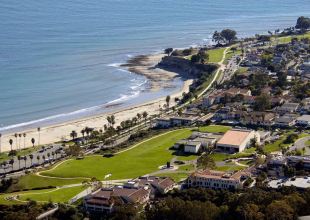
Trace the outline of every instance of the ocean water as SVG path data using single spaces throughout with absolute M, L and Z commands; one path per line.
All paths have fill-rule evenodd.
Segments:
M 258 33 L 265 33 L 269 30 L 293 26 L 298 16 L 310 16 L 310 0 L 304 0 L 207 0 L 203 1 L 191 0 L 94 0 L 90 1 L 82 0 L 0 0 L 0 129 L 2 133 L 21 129 L 47 125 L 112 110 L 105 107 L 111 104 L 122 104 L 117 107 L 124 107 L 169 94 L 177 89 L 181 84 L 181 80 L 175 79 L 176 88 L 167 89 L 156 92 L 150 92 L 145 89 L 148 82 L 145 78 L 120 69 L 118 65 L 134 55 L 158 52 L 167 47 L 182 47 L 210 43 L 210 38 L 213 32 L 225 28 L 232 28 L 237 30 L 239 37 L 249 36 Z

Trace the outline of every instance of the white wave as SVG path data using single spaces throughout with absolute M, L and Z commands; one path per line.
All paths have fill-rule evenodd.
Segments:
M 108 105 L 122 102 L 127 101 L 136 97 L 140 94 L 140 91 L 134 91 L 136 92 L 131 92 L 131 94 L 129 95 L 121 94 L 119 98 L 111 101 L 106 104 Z
M 112 64 L 108 64 L 107 66 L 112 67 L 119 67 L 124 63 L 110 63 Z

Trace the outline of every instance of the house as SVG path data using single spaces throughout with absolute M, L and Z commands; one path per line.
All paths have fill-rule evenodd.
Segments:
M 160 118 L 156 119 L 155 127 L 162 128 L 167 128 L 171 127 L 171 122 L 170 118 L 166 118 L 168 117 L 164 118 Z
M 233 174 L 220 171 L 206 170 L 202 170 L 204 171 L 197 171 L 191 174 L 186 181 L 186 184 L 188 188 L 192 188 L 199 187 L 215 189 L 230 189 L 228 190 L 241 189 L 243 186 L 243 181 L 249 177 L 250 177 L 250 173 L 240 171 Z
M 277 117 L 275 120 L 275 124 L 274 125 L 278 127 L 282 127 L 284 128 L 294 126 L 296 122 L 297 115 L 291 114 L 285 114 L 285 115 Z
M 146 204 L 149 200 L 151 190 L 147 188 L 127 188 L 120 186 L 115 186 L 111 188 L 103 188 L 85 197 L 83 203 L 84 207 L 88 212 L 111 213 L 117 206 L 121 206 L 125 204 L 133 204 L 142 205 Z
M 274 123 L 275 114 L 270 112 L 261 112 L 255 111 L 253 112 L 243 112 L 245 113 L 241 115 L 240 122 L 245 125 L 250 125 L 267 126 L 272 126 Z
M 178 116 L 174 117 L 171 117 L 170 119 L 172 127 L 173 126 L 188 126 L 194 124 L 198 118 L 197 116 L 183 117 Z
M 310 156 L 288 156 L 287 159 L 287 164 L 290 166 L 294 167 L 298 166 L 302 166 L 303 167 L 299 167 L 305 170 L 310 171 Z
M 146 176 L 145 176 L 143 177 L 141 177 L 131 180 L 124 184 L 124 187 L 129 188 L 144 188 L 151 187 L 151 195 L 154 196 L 158 194 L 165 194 L 170 191 L 176 187 L 176 184 L 171 178 L 167 177 Z
M 202 146 L 202 143 L 200 141 L 190 140 L 184 145 L 184 152 L 187 153 L 197 154 Z
M 276 112 L 280 114 L 281 115 L 288 113 L 293 113 L 297 112 L 299 105 L 299 103 L 292 103 L 288 102 L 290 103 L 285 103 L 281 106 L 277 107 Z
M 285 157 L 281 155 L 272 155 L 272 157 L 268 160 L 266 165 L 267 167 L 267 171 L 268 175 L 273 176 L 284 177 L 284 168 L 287 164 L 287 161 Z
M 259 135 L 260 138 L 260 142 L 263 143 L 269 140 L 271 136 L 271 132 L 270 131 L 266 131 L 260 130 L 258 131 L 257 131 Z
M 216 147 L 218 150 L 230 153 L 242 152 L 243 151 L 248 147 L 249 147 L 252 139 L 256 138 L 257 142 L 260 143 L 260 138 L 258 133 L 252 130 L 233 129 L 228 131 L 227 131 L 221 139 L 217 142 Z
M 310 126 L 310 115 L 303 115 L 301 116 L 296 119 L 296 124 L 300 126 Z

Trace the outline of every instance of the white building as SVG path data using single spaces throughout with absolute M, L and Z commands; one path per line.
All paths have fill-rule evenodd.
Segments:
M 202 144 L 200 141 L 195 141 L 189 140 L 184 146 L 184 152 L 187 153 L 191 153 L 195 154 L 198 153 L 199 149 L 201 148 Z
M 217 149 L 230 153 L 242 152 L 245 148 L 249 147 L 250 144 L 252 139 L 256 138 L 256 142 L 260 143 L 260 138 L 259 133 L 252 130 L 244 130 L 234 129 L 226 132 L 222 138 L 218 141 L 216 145 Z

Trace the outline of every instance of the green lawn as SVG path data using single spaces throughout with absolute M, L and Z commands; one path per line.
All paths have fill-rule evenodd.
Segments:
M 181 139 L 189 137 L 192 133 L 190 129 L 182 129 L 180 130 L 172 131 L 156 137 L 146 142 L 139 144 L 134 148 L 125 152 L 118 154 L 111 158 L 105 158 L 98 155 L 86 157 L 82 160 L 70 160 L 63 163 L 54 170 L 44 172 L 41 174 L 57 177 L 95 177 L 102 179 L 106 174 L 111 173 L 112 175 L 111 179 L 123 179 L 132 178 L 158 170 L 158 166 L 162 165 L 173 158 L 172 151 L 168 149 L 175 144 L 175 142 Z
M 48 202 L 50 201 L 55 202 L 59 202 L 63 203 L 67 202 L 76 195 L 80 192 L 84 190 L 86 188 L 83 186 L 76 186 L 74 187 L 58 189 L 53 189 L 35 190 L 19 192 L 6 194 L 1 194 L 0 197 L 0 204 L 10 205 L 17 204 L 24 204 L 23 202 L 15 201 L 10 201 L 4 198 L 10 197 L 8 196 L 18 195 L 18 199 L 22 201 L 26 201 L 29 199 L 34 200 L 38 202 Z
M 226 165 L 217 167 L 216 168 L 215 170 L 228 172 L 237 171 L 241 170 L 246 168 L 246 167 L 234 165 Z
M 176 172 L 178 173 L 165 173 L 159 174 L 156 176 L 161 176 L 168 177 L 172 178 L 175 182 L 179 182 L 186 179 L 189 175 L 188 173 Z
M 24 200 L 25 201 L 29 199 L 41 202 L 48 202 L 50 201 L 60 203 L 65 203 L 67 202 L 76 195 L 85 189 L 85 187 L 83 186 L 77 186 L 75 187 L 65 188 L 53 190 L 46 191 L 42 192 L 38 192 L 34 191 L 25 193 L 26 194 L 21 194 L 19 197 L 20 200 Z
M 228 126 L 216 125 L 209 125 L 211 126 L 199 127 L 199 131 L 203 132 L 216 133 L 224 133 L 231 129 L 232 128 Z
M 217 48 L 219 49 L 208 50 L 209 58 L 209 62 L 213 63 L 217 63 L 221 61 L 222 60 L 225 48 Z
M 25 189 L 31 189 L 39 187 L 42 187 L 55 186 L 53 187 L 67 185 L 71 184 L 80 183 L 85 179 L 80 178 L 78 179 L 64 179 L 48 178 L 42 177 L 32 174 L 24 176 L 23 176 L 18 180 L 17 184 L 12 185 L 9 189 L 8 191 L 13 191 Z
M 292 38 L 295 37 L 297 37 L 299 39 L 306 38 L 310 38 L 310 32 L 307 33 L 302 35 L 297 35 L 284 37 L 280 37 L 278 38 L 279 42 L 280 43 L 284 43 L 282 44 L 289 43 L 290 43 Z
M 178 172 L 179 171 L 193 171 L 195 167 L 193 164 L 189 164 L 187 165 L 179 166 Z
M 234 53 L 231 49 L 229 50 L 228 51 L 226 54 L 224 62 L 224 64 L 228 64 L 228 60 L 230 59 L 235 55 L 241 55 L 241 49 L 238 48 Z

